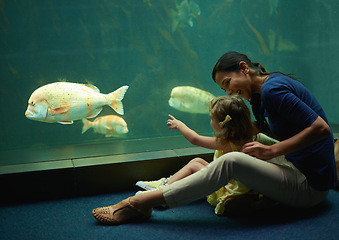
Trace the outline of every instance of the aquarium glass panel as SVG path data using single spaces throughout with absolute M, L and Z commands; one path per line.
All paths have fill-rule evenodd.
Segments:
M 213 136 L 208 113 L 208 103 L 212 97 L 226 94 L 212 81 L 211 72 L 218 58 L 224 53 L 231 50 L 242 52 L 255 62 L 260 62 L 268 72 L 280 71 L 288 74 L 292 74 L 312 91 L 322 105 L 333 127 L 339 122 L 339 112 L 335 104 L 338 98 L 339 84 L 338 56 L 339 50 L 339 32 L 337 26 L 339 19 L 339 2 L 335 0 L 215 0 L 211 1 L 197 0 L 77 0 L 73 1 L 59 0 L 40 1 L 14 0 L 2 0 L 0 4 L 0 63 L 1 73 L 0 100 L 1 104 L 0 131 L 0 165 L 33 161 L 44 161 L 188 147 L 192 146 L 176 131 L 167 128 L 168 113 L 181 120 L 198 133 Z

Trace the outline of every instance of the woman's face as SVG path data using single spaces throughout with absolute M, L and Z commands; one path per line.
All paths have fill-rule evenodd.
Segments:
M 251 98 L 252 95 L 251 80 L 248 73 L 246 75 L 244 70 L 240 70 L 236 72 L 216 72 L 215 79 L 216 82 L 221 89 L 225 90 L 228 95 L 238 94 L 239 95 L 243 98 L 247 100 Z

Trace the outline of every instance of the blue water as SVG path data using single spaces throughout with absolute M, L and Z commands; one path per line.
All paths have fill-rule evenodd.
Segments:
M 339 19 L 339 2 L 335 0 L 312 0 L 306 1 L 284 0 L 233 0 L 205 1 L 201 0 L 187 1 L 191 10 L 187 16 L 180 19 L 180 24 L 173 30 L 173 23 L 183 1 L 166 0 L 93 1 L 89 0 L 75 1 L 58 0 L 44 1 L 6 0 L 0 2 L 0 32 L 1 36 L 0 53 L 0 69 L 1 75 L 0 98 L 1 108 L 0 151 L 17 149 L 60 146 L 154 138 L 179 135 L 179 132 L 168 130 L 166 124 L 167 114 L 170 113 L 183 121 L 198 132 L 212 134 L 208 115 L 179 112 L 168 105 L 171 89 L 180 85 L 192 86 L 206 90 L 217 96 L 225 93 L 211 80 L 211 71 L 217 59 L 226 51 L 233 50 L 245 53 L 254 61 L 262 63 L 269 72 L 280 71 L 293 74 L 314 93 L 324 108 L 331 124 L 339 124 L 339 115 L 336 103 L 338 99 L 339 81 L 338 58 L 339 48 L 339 32 L 337 26 Z M 122 85 L 130 85 L 123 101 L 125 112 L 124 118 L 128 125 L 129 133 L 123 138 L 107 138 L 90 130 L 81 135 L 82 121 L 77 121 L 72 125 L 38 122 L 27 119 L 24 115 L 29 97 L 34 90 L 46 84 L 65 79 L 70 82 L 90 83 L 96 86 L 104 93 L 112 92 Z M 116 114 L 110 107 L 105 107 L 100 115 Z

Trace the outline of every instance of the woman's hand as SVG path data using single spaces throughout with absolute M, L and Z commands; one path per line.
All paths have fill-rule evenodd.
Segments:
M 169 114 L 170 115 L 168 115 L 170 119 L 167 120 L 167 125 L 169 129 L 173 129 L 178 130 L 180 126 L 184 125 L 184 123 L 179 120 L 176 119 L 176 118 Z
M 241 150 L 241 152 L 245 153 L 254 157 L 259 158 L 257 159 L 268 160 L 274 158 L 275 156 L 273 149 L 271 145 L 265 145 L 258 142 L 250 142 L 245 144 L 244 144 Z
M 331 130 L 328 124 L 319 116 L 311 125 L 295 135 L 287 139 L 277 143 L 269 146 L 261 144 L 257 142 L 252 142 L 245 144 L 242 148 L 242 152 L 258 158 L 264 160 L 268 160 L 278 156 L 285 155 L 303 149 L 312 145 L 326 138 L 331 135 Z

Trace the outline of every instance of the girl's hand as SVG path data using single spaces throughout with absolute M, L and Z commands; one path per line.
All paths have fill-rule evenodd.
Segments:
M 265 145 L 258 142 L 250 142 L 245 144 L 244 144 L 241 150 L 241 152 L 245 153 L 254 157 L 264 160 L 268 160 L 274 158 L 274 153 L 272 150 L 272 146 L 270 145 Z
M 168 115 L 170 119 L 167 120 L 167 125 L 169 129 L 173 129 L 178 130 L 179 126 L 184 124 L 179 120 L 178 120 L 171 115 L 170 114 Z

